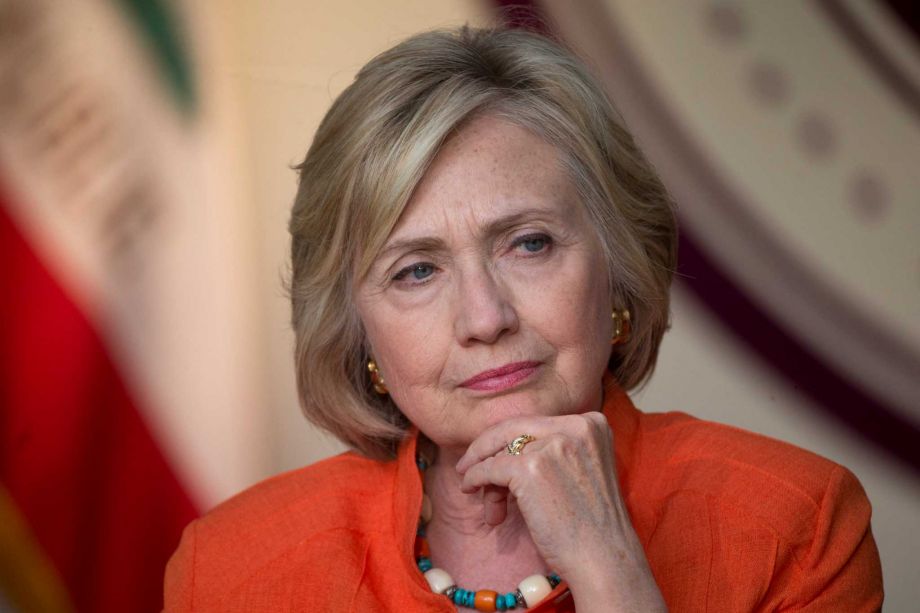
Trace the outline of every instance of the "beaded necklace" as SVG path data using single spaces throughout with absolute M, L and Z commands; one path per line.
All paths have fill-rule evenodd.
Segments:
M 422 508 L 414 548 L 414 555 L 419 569 L 423 574 L 433 592 L 444 595 L 456 605 L 474 608 L 479 611 L 501 611 L 533 607 L 549 594 L 562 580 L 555 572 L 547 576 L 537 574 L 523 579 L 515 591 L 501 594 L 493 590 L 468 590 L 457 586 L 446 571 L 433 567 L 430 557 L 430 550 L 426 536 L 426 526 L 432 515 L 432 507 L 429 497 L 423 493 Z M 416 463 L 424 485 L 424 472 L 430 464 L 421 455 L 416 455 Z

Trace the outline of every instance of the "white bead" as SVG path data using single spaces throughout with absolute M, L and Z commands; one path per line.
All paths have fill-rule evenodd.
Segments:
M 423 574 L 433 593 L 442 594 L 450 587 L 455 585 L 453 580 L 447 572 L 438 568 L 432 568 Z
M 528 608 L 532 608 L 546 597 L 552 591 L 552 587 L 546 577 L 542 575 L 533 575 L 526 578 L 520 582 L 518 588 L 522 594 Z
M 429 497 L 425 494 L 422 495 L 421 518 L 423 523 L 427 524 L 431 520 L 433 512 L 432 505 Z

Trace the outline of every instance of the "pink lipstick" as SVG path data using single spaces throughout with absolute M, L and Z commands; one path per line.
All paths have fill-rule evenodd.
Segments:
M 502 391 L 513 387 L 529 378 L 540 365 L 540 362 L 528 361 L 524 362 L 510 363 L 497 368 L 484 371 L 461 383 L 459 386 L 479 391 Z

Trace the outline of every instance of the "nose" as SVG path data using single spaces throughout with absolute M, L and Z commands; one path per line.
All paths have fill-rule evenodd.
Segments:
M 508 291 L 488 266 L 483 264 L 462 273 L 460 282 L 456 287 L 455 310 L 455 334 L 460 344 L 466 346 L 477 343 L 495 344 L 504 334 L 517 332 L 519 324 L 518 316 Z

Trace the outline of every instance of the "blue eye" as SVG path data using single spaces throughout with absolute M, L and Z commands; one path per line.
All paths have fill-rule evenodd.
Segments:
M 429 264 L 419 264 L 412 266 L 411 273 L 414 278 L 420 280 L 425 278 L 431 275 L 434 271 L 434 267 Z
M 545 245 L 545 239 L 541 238 L 534 238 L 523 242 L 522 244 L 527 251 L 533 252 L 537 252 L 541 250 Z
M 534 234 L 521 237 L 514 241 L 514 247 L 523 247 L 523 249 L 530 253 L 539 253 L 543 251 L 549 246 L 551 239 L 547 236 L 543 234 Z
M 410 281 L 422 281 L 431 276 L 435 271 L 434 265 L 429 263 L 416 263 L 402 269 L 393 276 L 393 280 L 398 281 L 404 280 L 407 276 L 411 275 Z

